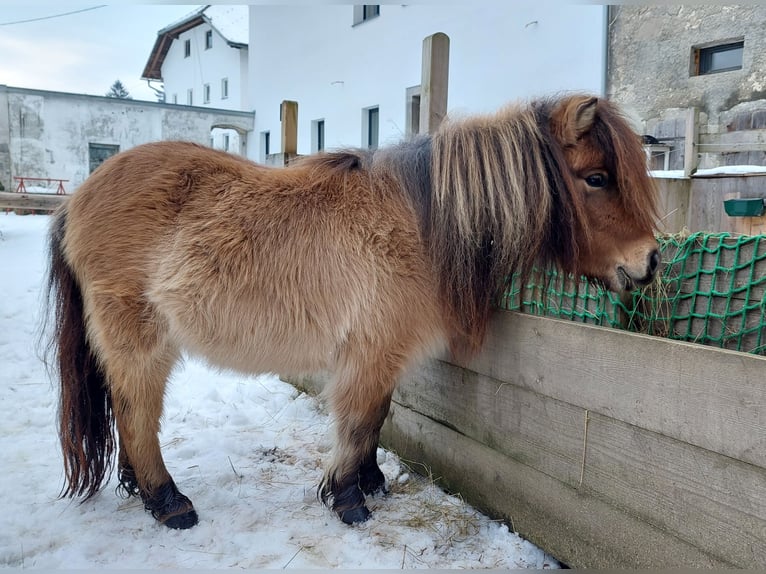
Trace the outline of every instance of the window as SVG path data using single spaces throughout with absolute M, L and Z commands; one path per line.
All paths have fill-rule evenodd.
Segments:
M 89 143 L 89 160 L 90 174 L 107 159 L 120 151 L 120 145 Z
M 374 18 L 380 15 L 380 5 L 354 5 L 354 15 L 353 24 L 356 25 Z
M 227 99 L 229 90 L 228 78 L 223 78 L 221 81 L 221 98 L 223 99 Z
M 380 15 L 380 5 L 363 5 L 363 12 L 362 16 L 363 20 L 367 20 L 376 17 Z
M 188 89 L 187 92 L 187 105 L 193 105 L 193 89 Z
M 420 117 L 421 89 L 419 85 L 406 89 L 406 138 L 412 138 L 420 133 Z
M 742 68 L 744 48 L 744 40 L 741 40 L 719 44 L 702 46 L 698 46 L 692 49 L 692 65 L 691 74 L 696 76 L 728 71 L 737 70 Z
M 225 151 L 229 151 L 230 145 L 230 138 L 229 134 L 224 134 L 223 137 L 223 148 Z
M 325 119 L 315 120 L 312 123 L 312 144 L 311 149 L 312 153 L 323 151 L 325 148 Z
M 190 57 L 191 53 L 191 43 L 190 39 L 186 39 L 184 45 L 184 57 L 186 58 Z
M 376 105 L 376 107 L 365 108 L 363 111 L 363 136 L 362 140 L 363 146 L 369 149 L 375 149 L 378 147 L 379 139 L 379 109 Z
M 204 84 L 203 89 L 203 103 L 208 104 L 210 103 L 211 93 L 210 84 Z
M 205 49 L 208 50 L 212 48 L 213 40 L 213 35 L 212 30 L 208 30 L 205 34 Z
M 268 155 L 270 155 L 270 131 L 265 131 L 260 133 L 260 158 L 261 162 L 265 162 Z

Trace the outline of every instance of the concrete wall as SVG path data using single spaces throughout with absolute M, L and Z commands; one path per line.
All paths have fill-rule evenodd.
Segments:
M 123 150 L 151 141 L 178 139 L 209 145 L 212 130 L 216 125 L 233 127 L 245 134 L 253 130 L 253 113 L 185 106 L 8 87 L 0 85 L 0 182 L 8 190 L 13 189 L 12 178 L 18 176 L 69 179 L 65 189 L 70 193 L 89 175 L 89 143 L 117 145 Z
M 609 58 L 607 91 L 609 96 L 627 108 L 642 126 L 644 132 L 673 145 L 670 169 L 681 169 L 683 165 L 686 109 L 693 106 L 699 109 L 699 135 L 766 129 L 766 5 L 721 6 L 707 3 L 681 6 L 659 4 L 623 5 L 610 7 L 609 22 Z M 698 76 L 691 74 L 693 46 L 724 42 L 744 37 L 743 69 Z M 744 150 L 727 156 L 715 155 L 701 157 L 700 167 L 737 164 L 766 165 L 766 152 Z M 757 140 L 756 134 L 749 134 L 750 139 Z
M 250 88 L 252 105 L 257 111 L 256 132 L 270 131 L 272 154 L 280 149 L 279 103 L 285 99 L 299 102 L 298 154 L 311 153 L 311 121 L 325 119 L 326 149 L 362 145 L 363 108 L 378 106 L 380 111 L 380 146 L 403 139 L 406 133 L 406 89 L 421 84 L 422 39 L 439 31 L 450 36 L 449 113 L 489 112 L 511 100 L 569 90 L 603 93 L 606 27 L 604 6 L 554 6 L 549 2 L 490 2 L 428 5 L 380 5 L 380 16 L 353 26 L 353 6 L 253 5 L 250 9 Z M 258 159 L 261 151 L 250 145 L 249 158 Z

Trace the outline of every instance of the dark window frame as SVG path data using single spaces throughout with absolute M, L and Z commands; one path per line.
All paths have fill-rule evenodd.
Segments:
M 226 77 L 221 79 L 221 99 L 228 99 L 229 95 L 229 82 L 228 77 Z
M 377 149 L 379 145 L 380 114 L 380 110 L 378 106 L 374 106 L 365 109 L 366 128 L 365 135 L 366 133 L 365 144 L 368 149 Z
M 740 70 L 743 68 L 744 52 L 744 39 L 736 39 L 718 43 L 696 46 L 692 48 L 692 57 L 691 76 L 703 76 L 718 73 Z M 739 52 L 738 57 L 739 61 L 737 65 L 722 67 L 716 67 L 713 62 L 715 54 L 729 53 L 733 53 Z
M 186 39 L 184 43 L 184 58 L 189 58 L 191 54 L 191 41 L 190 39 Z
M 353 5 L 353 24 L 354 26 L 371 20 L 380 16 L 380 4 L 368 5 L 364 5 Z

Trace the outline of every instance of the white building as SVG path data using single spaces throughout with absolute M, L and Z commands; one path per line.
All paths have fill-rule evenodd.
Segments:
M 605 90 L 607 31 L 606 6 L 574 5 L 536 0 L 513 1 L 496 0 L 479 2 L 403 5 L 250 5 L 249 102 L 256 111 L 256 134 L 251 137 L 247 156 L 262 161 L 267 153 L 278 153 L 281 147 L 280 102 L 293 99 L 299 103 L 298 132 L 298 154 L 308 154 L 320 148 L 383 145 L 403 139 L 408 134 L 407 113 L 420 83 L 423 38 L 441 31 L 450 37 L 448 113 L 454 114 L 490 111 L 509 101 L 576 89 L 602 95 Z
M 251 109 L 248 96 L 248 7 L 244 5 L 207 5 L 196 10 L 184 18 L 160 30 L 142 75 L 143 80 L 163 82 L 166 103 L 214 108 L 246 111 Z M 214 147 L 244 154 L 245 140 L 235 130 L 217 128 L 212 131 L 210 144 Z

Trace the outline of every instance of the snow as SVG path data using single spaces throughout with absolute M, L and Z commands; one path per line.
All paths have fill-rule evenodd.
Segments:
M 204 9 L 204 14 L 209 18 L 211 23 L 224 38 L 231 42 L 247 45 L 249 41 L 249 7 L 246 5 L 211 5 Z
M 736 165 L 734 166 L 723 166 L 698 170 L 693 173 L 691 177 L 735 176 L 748 175 L 759 175 L 766 174 L 766 166 L 746 165 Z M 654 170 L 650 172 L 652 176 L 656 178 L 675 179 L 685 179 L 684 170 Z
M 194 501 L 201 523 L 187 531 L 170 530 L 156 523 L 137 500 L 116 497 L 114 477 L 96 497 L 84 503 L 56 498 L 64 481 L 55 423 L 57 402 L 55 385 L 49 381 L 35 351 L 45 269 L 45 234 L 50 217 L 0 214 L 0 403 L 4 406 L 0 426 L 0 483 L 3 494 L 0 509 L 0 567 L 27 568 L 362 568 L 559 568 L 559 564 L 541 550 L 437 487 L 405 466 L 395 455 L 380 448 L 378 458 L 389 485 L 390 494 L 367 501 L 374 515 L 366 523 L 349 528 L 317 501 L 316 489 L 330 444 L 331 422 L 320 402 L 272 376 L 249 377 L 211 370 L 197 360 L 188 360 L 173 376 L 167 396 L 161 442 L 168 467 L 182 491 Z

